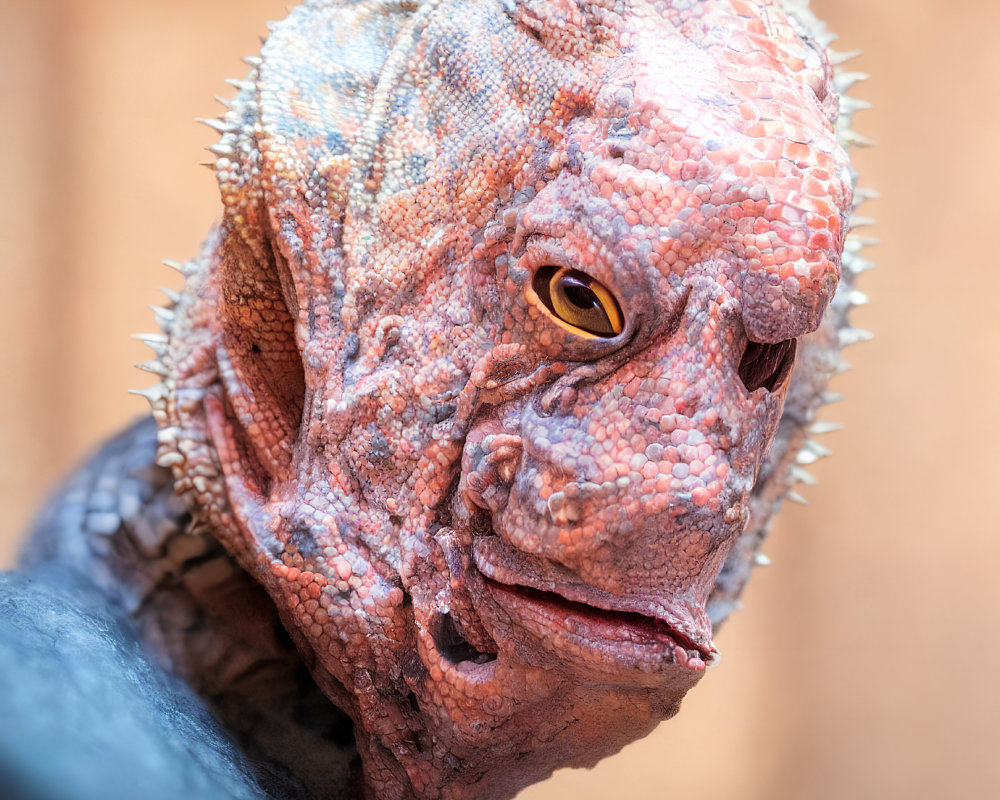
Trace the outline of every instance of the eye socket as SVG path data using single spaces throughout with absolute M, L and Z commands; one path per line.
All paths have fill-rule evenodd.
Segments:
M 608 289 L 592 277 L 578 270 L 550 265 L 546 265 L 537 270 L 533 279 L 533 288 L 544 305 L 553 316 L 570 327 L 579 335 L 608 338 L 619 335 L 624 327 L 623 316 L 617 301 Z

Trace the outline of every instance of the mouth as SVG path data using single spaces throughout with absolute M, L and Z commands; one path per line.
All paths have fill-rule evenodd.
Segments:
M 479 539 L 473 549 L 475 562 L 483 581 L 497 604 L 521 627 L 558 649 L 580 652 L 603 661 L 625 662 L 644 671 L 656 671 L 671 664 L 698 673 L 718 663 L 720 656 L 709 635 L 692 630 L 661 608 L 655 617 L 636 608 L 649 608 L 652 604 L 623 599 L 584 584 L 554 580 L 548 575 L 537 575 L 530 569 L 508 569 L 487 556 L 498 547 Z

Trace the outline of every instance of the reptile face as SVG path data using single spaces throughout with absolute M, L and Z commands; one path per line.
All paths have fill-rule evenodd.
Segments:
M 838 108 L 826 59 L 780 4 L 720 0 L 700 3 L 309 4 L 276 27 L 221 129 L 217 167 L 226 215 L 190 274 L 170 328 L 164 395 L 153 404 L 160 425 L 161 463 L 171 466 L 199 517 L 271 594 L 319 685 L 354 718 L 367 781 L 379 797 L 502 797 L 566 764 L 591 764 L 671 715 L 717 653 L 706 608 L 724 562 L 751 519 L 751 496 L 781 416 L 799 338 L 816 329 L 837 285 L 852 183 L 832 126 Z

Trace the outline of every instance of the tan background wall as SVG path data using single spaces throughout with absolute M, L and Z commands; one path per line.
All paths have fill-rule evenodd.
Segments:
M 592 772 L 566 772 L 524 794 L 524 798 L 645 798 L 870 800 L 1000 796 L 1000 523 L 998 517 L 1000 422 L 1000 271 L 997 267 L 1000 224 L 1000 5 L 994 0 L 815 0 L 814 5 L 841 35 L 840 49 L 866 49 L 857 65 L 875 76 L 860 93 L 876 105 L 858 124 L 880 147 L 857 157 L 864 184 L 881 188 L 885 198 L 865 209 L 879 218 L 878 268 L 862 282 L 874 303 L 855 317 L 878 338 L 849 354 L 857 369 L 835 383 L 849 400 L 825 415 L 848 426 L 825 439 L 838 455 L 815 468 L 822 485 L 805 490 L 812 507 L 787 509 L 768 548 L 776 565 L 758 575 L 741 612 L 721 637 L 725 662 L 691 695 L 681 716 Z M 233 93 L 220 79 L 245 73 L 238 58 L 255 51 L 264 20 L 284 15 L 281 0 L 0 0 L 0 506 L 3 510 L 0 564 L 11 565 L 19 536 L 47 487 L 96 441 L 144 409 L 125 389 L 150 383 L 128 365 L 147 357 L 128 334 L 151 329 L 155 284 L 177 285 L 158 259 L 192 255 L 217 211 L 211 173 L 197 165 L 215 134 L 190 120 L 219 112 L 210 96 Z

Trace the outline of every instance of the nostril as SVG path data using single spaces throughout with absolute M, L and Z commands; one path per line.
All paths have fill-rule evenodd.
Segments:
M 797 339 L 791 339 L 775 343 L 761 343 L 749 341 L 739 365 L 738 374 L 747 390 L 752 393 L 761 387 L 772 393 L 783 386 L 791 371 L 795 358 Z

